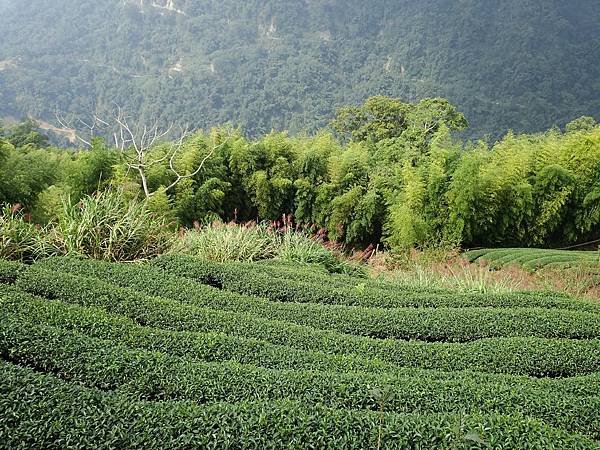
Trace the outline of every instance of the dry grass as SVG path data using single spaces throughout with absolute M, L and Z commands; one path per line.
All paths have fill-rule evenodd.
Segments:
M 567 293 L 575 296 L 588 298 L 600 304 L 600 266 L 596 268 L 592 267 L 582 267 L 584 266 L 565 269 L 552 269 L 548 268 L 537 271 L 535 275 L 540 282 L 549 289 Z
M 459 292 L 471 292 L 494 293 L 537 290 L 555 291 L 600 302 L 600 268 L 584 267 L 565 269 L 541 269 L 533 273 L 517 265 L 494 269 L 484 262 L 470 263 L 455 250 L 451 251 L 414 251 L 409 254 L 393 257 L 387 254 L 378 254 L 372 257 L 369 262 L 371 274 L 382 275 L 404 285 L 447 289 Z

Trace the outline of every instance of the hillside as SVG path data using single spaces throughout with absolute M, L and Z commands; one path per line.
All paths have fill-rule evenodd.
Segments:
M 496 2 L 477 0 L 375 0 L 367 2 L 355 0 L 251 0 L 243 2 L 227 0 L 197 2 L 190 0 L 101 0 L 94 2 L 35 0 L 27 2 L 0 0 L 0 115 L 17 117 L 28 115 L 51 122 L 56 109 L 80 114 L 92 111 L 104 112 L 116 103 L 141 114 L 203 126 L 232 120 L 254 135 L 276 128 L 297 131 L 321 126 L 329 121 L 335 106 L 357 103 L 372 95 L 384 94 L 412 101 L 423 97 L 444 96 L 465 113 L 471 125 L 471 134 L 499 136 L 509 129 L 532 132 L 563 124 L 583 114 L 600 117 L 600 32 L 600 11 L 595 0 L 577 0 L 567 3 L 557 0 L 535 1 L 511 0 Z

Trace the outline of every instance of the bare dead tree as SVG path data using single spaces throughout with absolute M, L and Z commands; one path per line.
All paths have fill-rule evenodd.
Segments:
M 55 113 L 55 117 L 60 126 L 65 130 L 73 132 L 76 139 L 88 148 L 92 147 L 92 141 L 96 134 L 96 130 L 101 128 L 102 125 L 109 125 L 102 121 L 98 117 L 94 115 L 89 119 L 84 119 L 80 117 L 76 117 L 72 114 L 68 116 L 63 116 L 57 111 Z M 82 136 L 85 132 L 85 138 Z
M 183 146 L 186 139 L 191 133 L 189 127 L 178 127 L 178 132 L 174 132 L 176 128 L 173 122 L 162 128 L 157 118 L 150 124 L 140 122 L 132 122 L 130 117 L 125 114 L 121 108 L 117 106 L 117 113 L 113 118 L 106 121 L 93 114 L 91 119 L 84 119 L 71 117 L 69 121 L 57 114 L 57 119 L 64 128 L 75 129 L 73 124 L 83 127 L 90 137 L 85 139 L 76 133 L 78 140 L 88 147 L 92 147 L 91 143 L 98 130 L 107 130 L 112 133 L 115 146 L 121 151 L 128 169 L 136 171 L 140 178 L 144 195 L 148 198 L 152 197 L 156 192 L 151 192 L 148 185 L 147 173 L 150 168 L 168 161 L 168 167 L 175 179 L 163 189 L 168 192 L 183 180 L 197 175 L 216 151 L 230 141 L 228 136 L 220 144 L 212 146 L 191 172 L 182 173 L 175 166 L 176 158 Z M 178 136 L 168 144 L 167 151 L 159 157 L 155 156 L 159 151 L 159 144 L 174 134 Z

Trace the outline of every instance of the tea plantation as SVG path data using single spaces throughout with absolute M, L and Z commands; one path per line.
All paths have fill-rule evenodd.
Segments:
M 0 448 L 147 448 L 250 448 L 533 449 L 600 449 L 600 306 L 554 293 L 458 294 L 441 290 L 406 288 L 383 280 L 330 274 L 313 269 L 272 263 L 211 263 L 189 257 L 165 256 L 145 263 L 121 264 L 69 258 L 49 258 L 28 266 L 0 260 Z
M 474 250 L 464 253 L 468 260 L 472 262 L 479 261 L 485 261 L 495 268 L 499 268 L 514 265 L 518 265 L 530 270 L 534 270 L 542 268 L 565 269 L 586 267 L 600 269 L 600 251 L 594 251 L 550 250 L 543 249 L 517 248 L 509 249 L 486 249 Z

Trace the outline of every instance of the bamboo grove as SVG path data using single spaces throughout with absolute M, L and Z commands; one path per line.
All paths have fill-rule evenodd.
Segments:
M 379 243 L 396 250 L 430 246 L 549 246 L 570 245 L 600 238 L 600 126 L 590 117 L 577 118 L 563 130 L 553 129 L 536 135 L 519 135 L 509 132 L 496 143 L 462 141 L 460 135 L 468 126 L 466 118 L 444 99 L 428 99 L 412 104 L 385 97 L 373 97 L 361 106 L 341 108 L 329 127 L 313 135 L 293 135 L 274 131 L 254 140 L 245 137 L 243 130 L 227 126 L 188 135 L 172 161 L 178 172 L 191 174 L 199 162 L 212 152 L 200 171 L 171 187 L 175 173 L 169 169 L 170 142 L 157 143 L 151 150 L 157 162 L 145 171 L 150 195 L 147 201 L 151 210 L 175 224 L 186 226 L 217 219 L 243 221 L 277 221 L 285 217 L 300 228 L 325 232 L 330 239 L 356 248 Z M 11 127 L 5 127 L 0 140 L 0 204 L 21 205 L 33 222 L 44 223 L 55 221 L 64 202 L 75 204 L 85 195 L 114 186 L 122 190 L 126 198 L 144 197 L 139 176 L 125 164 L 129 149 L 119 150 L 101 138 L 94 138 L 90 149 L 54 149 L 31 121 Z

